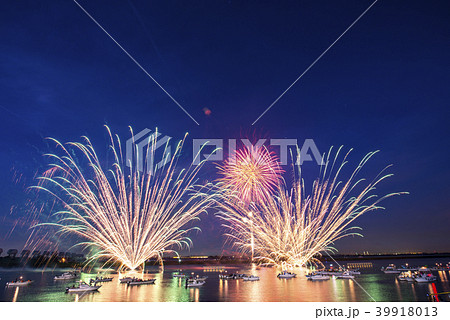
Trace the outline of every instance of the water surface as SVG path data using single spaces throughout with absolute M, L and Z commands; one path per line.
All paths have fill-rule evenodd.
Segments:
M 157 301 L 161 302 L 170 301 L 180 302 L 187 301 L 231 301 L 235 302 L 246 301 L 325 301 L 330 302 L 365 301 L 427 301 L 427 293 L 431 292 L 431 284 L 425 283 L 413 283 L 398 281 L 395 274 L 385 274 L 380 271 L 381 266 L 393 263 L 399 266 L 405 263 L 412 265 L 432 265 L 437 262 L 447 263 L 448 259 L 385 260 L 373 262 L 373 269 L 362 269 L 362 274 L 357 276 L 356 281 L 340 279 L 333 279 L 326 281 L 309 281 L 299 269 L 294 271 L 299 275 L 293 279 L 279 279 L 275 276 L 281 271 L 274 268 L 258 268 L 254 266 L 226 266 L 228 273 L 238 272 L 258 275 L 261 281 L 249 282 L 241 280 L 225 280 L 219 279 L 219 272 L 204 272 L 203 266 L 168 266 L 163 269 L 150 268 L 140 277 L 157 279 L 155 285 L 131 286 L 119 283 L 119 274 L 109 275 L 114 277 L 113 282 L 103 283 L 98 292 L 83 294 L 65 294 L 65 288 L 74 284 L 74 280 L 60 281 L 54 281 L 52 277 L 66 270 L 0 270 L 0 301 L 46 301 L 61 302 L 84 301 L 104 302 L 115 301 L 119 302 L 124 301 L 144 302 Z M 196 288 L 186 288 L 184 280 L 173 277 L 173 273 L 179 270 L 188 275 L 194 274 L 209 276 L 204 287 Z M 436 285 L 438 292 L 450 292 L 449 272 L 434 272 L 438 279 Z M 27 287 L 17 288 L 11 288 L 5 287 L 5 282 L 13 280 L 20 276 L 35 281 Z M 80 278 L 87 282 L 91 278 L 95 278 L 96 274 L 82 273 Z

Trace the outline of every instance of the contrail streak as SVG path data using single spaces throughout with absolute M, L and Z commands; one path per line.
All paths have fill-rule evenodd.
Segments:
M 168 92 L 164 89 L 160 83 L 151 75 L 150 76 L 149 72 L 136 61 L 132 55 L 127 52 L 104 28 L 79 4 L 76 0 L 73 0 L 90 19 L 109 37 L 127 56 L 146 74 L 168 97 L 198 125 L 200 124 L 189 114 L 189 113 L 186 109 L 182 107 L 180 103 Z
M 263 116 L 282 98 L 300 79 L 319 61 L 337 42 L 356 24 L 372 7 L 378 0 L 375 0 L 353 23 L 322 53 L 319 57 L 315 59 L 299 77 L 271 104 L 252 124 L 252 126 Z

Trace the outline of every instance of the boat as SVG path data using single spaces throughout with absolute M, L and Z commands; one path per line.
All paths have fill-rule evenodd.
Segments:
M 394 264 L 390 264 L 386 267 L 384 267 L 380 270 L 382 271 L 386 274 L 391 274 L 400 273 L 401 271 L 397 269 L 395 265 Z
M 251 276 L 244 276 L 243 279 L 245 281 L 259 281 L 260 279 L 259 277 L 254 275 L 249 275 Z
M 354 270 L 350 269 L 346 271 L 348 271 L 351 275 L 359 275 L 362 273 L 358 270 Z
M 411 271 L 404 271 L 400 273 L 397 277 L 398 280 L 401 281 L 408 281 L 409 277 L 410 278 L 412 279 L 412 275 Z
M 89 285 L 83 281 L 80 281 L 78 287 L 75 287 L 75 285 L 72 287 L 67 287 L 66 289 L 66 293 L 70 293 L 89 292 L 96 291 L 102 286 L 90 285 Z
M 419 283 L 424 283 L 436 281 L 437 277 L 430 273 L 420 273 L 414 276 L 414 281 L 418 282 Z
M 341 275 L 339 275 L 335 278 L 340 279 L 353 279 L 356 277 L 348 271 L 343 272 Z
M 118 280 L 120 281 L 118 282 L 123 283 L 127 283 L 137 278 L 127 277 L 125 277 Z
M 186 287 L 198 287 L 202 286 L 207 282 L 205 281 L 194 279 L 192 280 L 194 281 L 186 281 Z
M 7 282 L 6 285 L 7 287 L 18 286 L 26 286 L 32 283 L 34 281 L 30 280 L 26 280 L 25 282 L 21 276 L 20 278 L 10 282 Z
M 399 281 L 402 281 L 413 282 L 415 277 L 420 273 L 418 272 L 408 271 L 404 271 L 400 273 L 397 278 L 398 278 Z
M 407 265 L 401 265 L 397 270 L 401 272 L 410 271 L 416 271 L 419 269 L 416 267 L 410 267 L 409 264 L 405 264 Z
M 201 277 L 197 275 L 196 277 L 190 277 L 186 279 L 186 281 L 191 282 L 195 280 L 203 281 L 207 281 L 205 280 L 209 277 L 207 276 L 205 276 Z
M 154 284 L 156 280 L 157 279 L 133 279 L 126 284 L 129 285 L 139 285 Z
M 429 272 L 431 271 L 430 268 L 423 266 L 424 267 L 419 267 L 421 268 L 417 269 L 417 271 L 422 272 L 426 273 L 424 272 Z
M 442 265 L 442 263 L 440 264 L 436 263 L 436 265 L 428 268 L 430 269 L 428 270 L 433 271 L 445 271 L 448 269 Z
M 283 271 L 276 276 L 279 278 L 294 278 L 297 276 L 295 275 L 297 274 L 293 273 L 287 271 Z
M 63 274 L 55 276 L 54 279 L 55 280 L 67 280 L 74 279 L 78 276 L 76 272 L 64 272 Z
M 181 273 L 180 273 L 173 274 L 173 277 L 176 278 L 182 278 L 186 277 L 186 275 Z
M 91 279 L 90 282 L 93 283 L 110 282 L 114 279 L 111 276 L 110 278 L 106 277 L 99 277 L 101 278 L 96 277 L 95 279 Z
M 238 274 L 232 273 L 234 274 L 221 274 L 220 273 L 219 278 L 228 280 L 231 279 L 235 280 L 240 279 L 241 279 L 246 275 L 244 274 Z
M 330 276 L 329 275 L 319 274 L 313 274 L 309 276 L 308 279 L 309 280 L 315 281 L 316 280 L 329 280 L 330 278 Z

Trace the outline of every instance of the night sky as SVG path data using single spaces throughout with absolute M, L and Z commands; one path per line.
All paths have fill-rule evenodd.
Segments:
M 379 0 L 334 47 L 253 126 L 254 120 L 373 2 L 364 0 L 342 1 L 93 1 L 79 0 L 82 6 L 199 122 L 198 126 L 72 1 L 10 1 L 0 3 L 0 245 L 4 250 L 13 247 L 21 248 L 28 234 L 26 225 L 8 231 L 25 215 L 26 187 L 32 185 L 34 174 L 46 166 L 43 154 L 53 150 L 43 138 L 51 136 L 62 141 L 80 140 L 81 135 L 88 135 L 100 153 L 107 150 L 106 123 L 125 140 L 129 137 L 128 125 L 138 131 L 158 127 L 159 131 L 178 140 L 188 131 L 191 138 L 222 139 L 254 137 L 303 139 L 313 139 L 321 152 L 326 152 L 332 145 L 354 148 L 351 158 L 353 167 L 368 151 L 381 150 L 364 171 L 364 176 L 373 177 L 388 164 L 394 176 L 379 187 L 378 194 L 404 190 L 411 194 L 389 199 L 383 203 L 387 210 L 369 213 L 357 221 L 365 237 L 340 240 L 335 246 L 343 253 L 360 252 L 450 251 L 449 223 L 450 191 L 450 122 L 450 4 L 446 1 Z M 225 249 L 220 222 L 210 213 L 201 218 L 201 233 L 193 234 L 192 254 L 219 254 Z M 311 179 L 318 174 L 318 166 L 309 162 L 302 168 Z M 214 165 L 204 167 L 200 178 L 214 179 Z

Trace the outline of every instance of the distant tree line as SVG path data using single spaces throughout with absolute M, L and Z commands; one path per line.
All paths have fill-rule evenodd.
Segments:
M 65 266 L 70 267 L 81 263 L 85 261 L 84 255 L 79 253 L 51 251 L 47 250 L 45 251 L 35 250 L 33 251 L 25 249 L 21 251 L 20 256 L 18 249 L 10 249 L 6 251 L 6 255 L 2 256 L 4 250 L 0 247 L 0 266 L 5 267 L 29 266 L 38 267 L 50 265 Z

